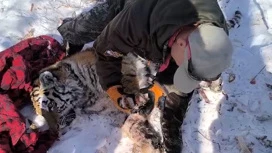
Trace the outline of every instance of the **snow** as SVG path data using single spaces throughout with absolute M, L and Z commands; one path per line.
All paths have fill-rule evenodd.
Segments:
M 184 144 L 183 153 L 239 153 L 243 146 L 254 153 L 272 153 L 272 90 L 266 86 L 266 83 L 272 84 L 272 9 L 272 0 L 218 0 L 219 3 L 227 19 L 231 18 L 236 10 L 241 11 L 242 15 L 241 26 L 230 30 L 230 36 L 235 50 L 232 65 L 227 69 L 223 75 L 223 89 L 224 93 L 204 90 L 210 102 L 206 102 L 196 93 L 192 100 L 183 125 L 182 132 Z M 62 40 L 56 29 L 63 18 L 76 16 L 81 12 L 92 8 L 95 2 L 88 0 L 79 0 L 75 1 L 69 0 L 26 0 L 22 1 L 16 0 L 0 0 L 0 51 L 5 49 L 15 44 L 21 40 L 29 37 L 47 34 L 54 37 L 61 42 Z M 51 153 L 86 153 L 111 152 L 120 153 L 131 152 L 132 142 L 127 138 L 122 136 L 120 129 L 121 124 L 124 120 L 124 116 L 116 111 L 113 107 L 108 106 L 109 110 L 100 115 L 92 114 L 94 115 L 79 117 L 68 132 L 59 139 L 48 152 Z M 234 81 L 229 82 L 229 75 L 235 75 Z M 256 74 L 256 84 L 249 83 Z M 109 105 L 110 101 L 104 101 Z M 158 124 L 157 120 L 153 122 Z M 257 73 L 264 68 L 259 74 Z

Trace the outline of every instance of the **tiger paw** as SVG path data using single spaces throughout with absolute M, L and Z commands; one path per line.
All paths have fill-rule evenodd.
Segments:
M 141 152 L 155 152 L 156 150 L 160 150 L 161 146 L 161 138 L 159 134 L 152 126 L 144 116 L 137 114 L 132 114 L 130 115 L 129 115 L 124 124 L 122 128 L 122 132 L 126 134 L 134 143 L 137 146 L 141 148 Z

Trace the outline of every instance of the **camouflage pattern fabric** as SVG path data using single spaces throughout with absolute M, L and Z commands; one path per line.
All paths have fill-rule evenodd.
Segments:
M 31 101 L 28 94 L 33 90 L 32 81 L 36 78 L 38 73 L 41 69 L 50 65 L 60 60 L 66 55 L 60 43 L 51 37 L 44 35 L 41 36 L 35 37 L 24 40 L 5 50 L 0 52 L 0 126 L 0 153 L 45 153 L 48 148 L 52 145 L 57 138 L 57 136 L 48 132 L 50 131 L 40 132 L 36 131 L 28 132 L 26 128 L 25 118 L 20 114 L 19 110 Z
M 94 41 L 100 34 L 107 25 L 123 8 L 126 0 L 107 0 L 104 2 L 98 2 L 92 9 L 87 12 L 85 12 L 74 18 L 68 18 L 64 19 L 62 25 L 59 26 L 58 29 L 64 40 L 65 40 L 72 44 L 77 45 L 81 45 Z

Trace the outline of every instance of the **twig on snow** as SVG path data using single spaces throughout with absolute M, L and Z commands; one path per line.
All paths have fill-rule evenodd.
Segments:
M 210 103 L 210 101 L 202 88 L 199 88 L 198 91 L 200 95 L 206 103 Z
M 194 131 L 200 134 L 202 136 L 207 140 L 213 143 L 218 145 L 219 152 L 221 152 L 221 148 L 219 143 L 214 141 L 215 140 L 212 140 L 206 136 L 198 130 L 196 131 Z
M 251 79 L 250 83 L 252 84 L 256 84 L 256 80 L 255 80 L 257 76 L 261 73 L 266 66 L 265 64 L 260 71 Z
M 229 101 L 229 97 L 227 93 L 223 90 L 222 93 L 225 97 L 227 101 L 228 99 Z
M 34 4 L 32 2 L 30 11 L 32 12 L 34 8 Z
M 267 88 L 272 89 L 272 85 L 267 83 L 266 84 Z

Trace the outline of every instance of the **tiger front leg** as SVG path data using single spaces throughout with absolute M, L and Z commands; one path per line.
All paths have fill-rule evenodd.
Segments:
M 160 152 L 161 146 L 161 138 L 159 134 L 152 126 L 144 116 L 137 114 L 132 114 L 130 115 L 129 115 L 124 124 L 122 127 L 122 131 L 124 135 L 130 138 L 134 143 L 134 151 L 140 150 L 141 153 L 153 153 Z

